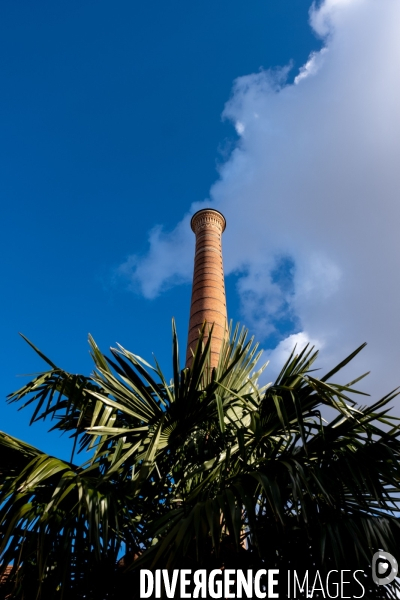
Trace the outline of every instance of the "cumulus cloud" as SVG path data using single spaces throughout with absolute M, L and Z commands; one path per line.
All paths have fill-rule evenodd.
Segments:
M 306 332 L 298 332 L 300 333 L 293 334 L 283 339 L 273 351 L 268 353 L 270 358 L 268 368 L 266 374 L 267 380 L 271 379 L 270 375 L 277 376 L 281 370 L 294 348 L 296 353 L 308 345 L 310 349 L 314 346 L 314 349 L 322 350 L 325 346 L 322 340 L 310 338 Z
M 399 0 L 326 0 L 310 8 L 310 25 L 324 41 L 324 50 L 312 55 L 291 83 L 287 82 L 288 68 L 255 73 L 237 79 L 223 114 L 235 126 L 240 138 L 230 157 L 221 168 L 219 178 L 210 189 L 210 204 L 225 214 L 228 225 L 224 237 L 225 272 L 239 274 L 238 287 L 243 313 L 254 328 L 264 337 L 279 330 L 281 320 L 289 315 L 293 324 L 291 335 L 281 342 L 271 357 L 272 363 L 290 348 L 294 341 L 315 340 L 323 347 L 322 364 L 338 360 L 365 340 L 370 344 L 357 361 L 357 370 L 373 370 L 367 387 L 376 394 L 386 392 L 400 383 L 399 355 L 400 257 L 398 226 L 400 219 L 400 40 L 398 33 L 400 6 Z M 155 296 L 166 285 L 191 278 L 193 241 L 186 216 L 173 232 L 167 234 L 158 229 L 151 233 L 149 254 L 125 267 L 147 297 Z M 279 271 L 284 260 L 291 266 Z M 203 206 L 199 203 L 191 207 L 191 212 Z M 182 263 L 181 256 L 190 257 Z
M 193 251 L 191 251 L 193 244 L 193 237 L 190 226 L 190 216 L 186 215 L 171 232 L 165 232 L 160 225 L 155 226 L 149 233 L 148 239 L 150 248 L 146 256 L 130 255 L 118 268 L 118 275 L 125 277 L 130 281 L 131 290 L 140 291 L 147 299 L 153 299 L 162 291 L 172 286 L 186 281 L 193 268 Z M 188 250 L 182 253 L 182 248 L 186 248 Z

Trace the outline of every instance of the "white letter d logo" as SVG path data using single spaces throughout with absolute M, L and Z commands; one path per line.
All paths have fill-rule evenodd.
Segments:
M 387 552 L 380 551 L 374 554 L 372 562 L 372 577 L 375 584 L 380 585 L 386 585 L 392 582 L 396 577 L 398 573 L 398 565 L 397 561 L 394 556 Z

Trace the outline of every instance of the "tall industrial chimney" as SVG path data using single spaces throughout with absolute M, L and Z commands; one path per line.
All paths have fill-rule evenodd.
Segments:
M 213 209 L 203 209 L 194 214 L 191 221 L 191 227 L 196 236 L 196 243 L 192 292 L 186 359 L 186 367 L 191 366 L 193 356 L 199 336 L 199 331 L 206 320 L 209 327 L 214 323 L 211 346 L 211 368 L 217 366 L 222 343 L 227 331 L 227 315 L 222 253 L 221 237 L 226 225 L 225 217 L 219 212 Z M 208 326 L 204 338 L 204 344 L 208 338 Z

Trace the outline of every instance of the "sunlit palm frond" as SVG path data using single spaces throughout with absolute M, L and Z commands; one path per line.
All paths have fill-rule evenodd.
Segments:
M 72 375 L 58 368 L 35 348 L 51 367 L 9 398 L 34 407 L 32 422 L 53 417 L 56 429 L 69 432 L 89 454 L 85 463 L 79 466 L 49 456 L 3 433 L 0 438 L 4 459 L 0 458 L 0 517 L 3 536 L 3 563 L 16 565 L 9 580 L 16 598 L 22 598 L 21 588 L 36 580 L 44 595 L 53 590 L 55 598 L 70 594 L 82 599 L 91 596 L 96 580 L 98 598 L 112 598 L 122 574 L 116 563 L 123 551 L 127 579 L 142 566 L 190 568 L 246 565 L 250 568 L 342 568 L 368 568 L 374 551 L 382 547 L 396 555 L 399 541 L 400 444 L 398 422 L 388 408 L 397 391 L 366 407 L 356 404 L 358 379 L 344 385 L 331 381 L 363 348 L 363 345 L 319 379 L 314 367 L 318 352 L 309 347 L 292 352 L 275 382 L 265 386 L 258 384 L 266 365 L 258 366 L 261 354 L 244 329 L 230 327 L 216 369 L 210 369 L 211 332 L 204 323 L 190 368 L 180 369 L 177 331 L 173 322 L 171 377 L 166 378 L 156 360 L 154 367 L 121 346 L 111 349 L 111 357 L 106 357 L 90 337 L 90 345 L 96 371 L 89 377 Z M 389 598 L 394 589 L 376 591 L 369 579 L 369 597 Z

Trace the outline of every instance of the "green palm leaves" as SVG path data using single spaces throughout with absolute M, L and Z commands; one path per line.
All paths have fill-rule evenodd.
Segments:
M 0 434 L 0 507 L 1 547 L 4 567 L 14 565 L 5 585 L 14 598 L 114 598 L 140 567 L 215 567 L 246 564 L 253 568 L 352 568 L 368 568 L 374 553 L 379 547 L 396 554 L 398 544 L 398 511 L 400 440 L 396 421 L 387 408 L 396 391 L 369 407 L 359 407 L 351 398 L 354 384 L 334 384 L 329 381 L 361 350 L 362 346 L 320 380 L 311 371 L 318 354 L 309 348 L 290 356 L 275 383 L 263 388 L 257 383 L 265 365 L 256 371 L 261 352 L 237 326 L 222 347 L 218 368 L 210 370 L 210 339 L 203 345 L 204 324 L 191 369 L 180 370 L 177 336 L 173 323 L 172 378 L 168 382 L 157 363 L 153 366 L 121 347 L 111 350 L 111 358 L 106 358 L 89 338 L 95 371 L 90 377 L 68 374 L 40 353 L 51 368 L 8 398 L 34 407 L 32 420 L 53 419 L 55 429 L 70 432 L 75 441 L 71 463 L 58 460 L 4 434 Z M 76 458 L 86 449 L 87 461 L 77 466 Z M 390 597 L 386 587 L 380 596 L 370 587 L 371 597 Z M 331 422 L 323 420 L 329 411 Z

